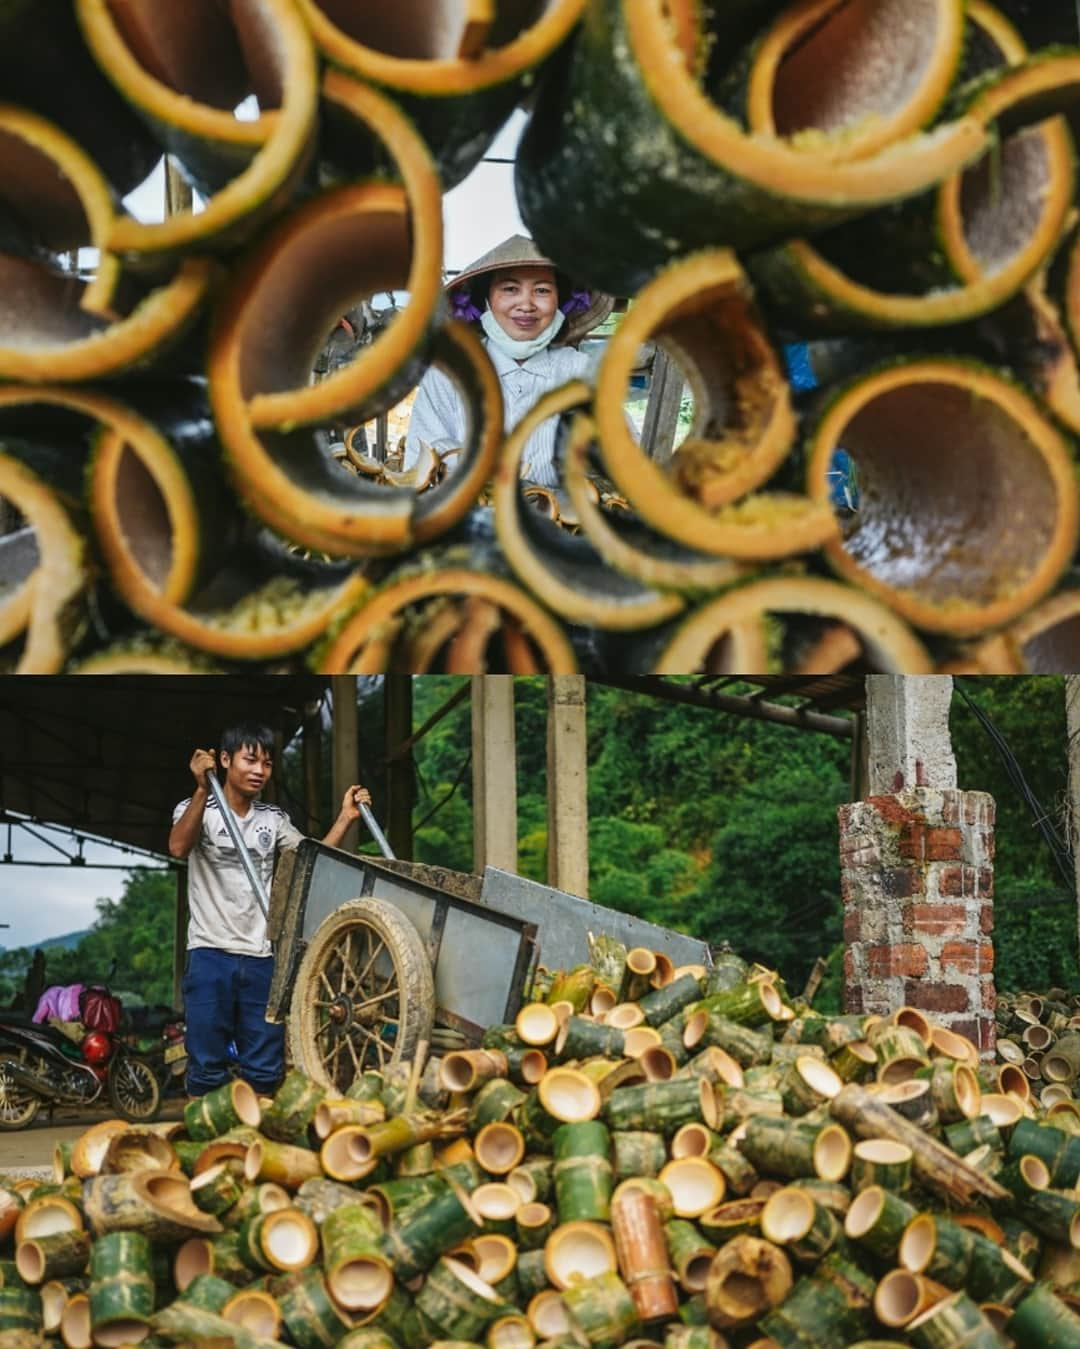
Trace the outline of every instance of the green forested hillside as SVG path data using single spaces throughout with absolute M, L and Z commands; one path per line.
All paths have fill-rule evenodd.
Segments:
M 590 685 L 588 707 L 591 898 L 736 949 L 779 968 L 797 988 L 818 954 L 832 955 L 824 997 L 838 997 L 840 918 L 836 809 L 849 796 L 850 742 Z M 961 786 L 989 791 L 997 800 L 996 947 L 999 988 L 1080 985 L 1076 957 L 1076 910 L 1071 891 L 988 736 L 959 694 L 953 699 L 952 726 Z M 120 902 L 103 901 L 98 922 L 76 952 L 49 953 L 49 982 L 104 973 L 115 954 L 120 962 L 115 983 L 150 1000 L 168 999 L 171 988 L 172 882 L 168 875 L 135 872 Z M 470 709 L 466 698 L 415 746 L 415 814 L 417 858 L 468 871 L 472 864 Z M 989 714 L 1017 757 L 1031 791 L 1052 818 L 1061 813 L 1066 779 L 1063 686 L 1057 677 L 964 680 L 964 689 Z M 520 869 L 539 881 L 546 875 L 546 701 L 543 681 L 520 679 L 516 685 Z M 384 819 L 380 687 L 369 684 L 361 710 L 363 779 L 374 791 L 376 815 Z M 451 676 L 414 680 L 414 725 L 420 726 L 461 684 Z M 27 956 L 9 951 L 0 956 L 0 974 L 20 978 Z M 293 757 L 285 765 L 286 785 L 299 796 L 299 765 Z M 326 782 L 325 819 L 333 814 Z

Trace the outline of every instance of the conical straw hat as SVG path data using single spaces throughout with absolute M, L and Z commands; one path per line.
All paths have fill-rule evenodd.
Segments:
M 482 308 L 486 295 L 486 283 L 483 287 L 472 285 L 477 279 L 498 270 L 519 265 L 551 266 L 557 273 L 560 308 L 578 294 L 586 307 L 567 314 L 560 340 L 568 344 L 576 343 L 610 314 L 614 306 L 613 297 L 594 290 L 574 286 L 570 278 L 550 259 L 543 255 L 532 240 L 522 235 L 513 235 L 487 252 L 446 283 L 446 290 L 452 294 L 467 285 L 475 302 Z

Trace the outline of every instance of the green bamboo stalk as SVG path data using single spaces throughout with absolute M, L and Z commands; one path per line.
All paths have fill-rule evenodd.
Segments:
M 663 1023 L 659 1028 L 660 1038 L 659 1047 L 668 1050 L 678 1068 L 684 1068 L 691 1062 L 703 1065 L 708 1062 L 705 1053 L 698 1055 L 691 1061 L 691 1054 L 684 1041 L 684 1029 L 681 1018 L 677 1016 Z
M 184 1109 L 184 1120 L 189 1139 L 207 1141 L 219 1137 L 235 1127 L 243 1125 L 258 1129 L 261 1113 L 256 1095 L 248 1083 L 235 1079 L 191 1102 Z
M 719 1248 L 728 1241 L 740 1236 L 760 1236 L 760 1219 L 766 1201 L 762 1199 L 742 1199 L 721 1204 L 697 1220 L 697 1224 L 703 1234 Z
M 39 1332 L 42 1322 L 41 1298 L 36 1289 L 8 1285 L 0 1289 L 0 1334 L 10 1332 Z
M 1080 1317 L 1063 1302 L 1048 1285 L 1039 1283 L 1018 1303 L 1006 1327 L 1008 1334 L 1021 1349 L 1044 1349 L 1047 1345 L 1057 1349 L 1080 1349 Z
M 598 1055 L 607 1055 L 613 1058 L 624 1057 L 625 1033 L 618 1028 L 587 1019 L 581 1016 L 573 1015 L 568 1018 L 557 1039 L 556 1046 L 559 1058 L 563 1060 L 579 1060 Z
M 297 1069 L 292 1069 L 286 1076 L 274 1097 L 270 1107 L 263 1115 L 259 1130 L 267 1137 L 281 1143 L 307 1145 L 308 1131 L 313 1122 L 316 1111 L 328 1094 L 325 1088 Z
M 444 1256 L 435 1263 L 416 1297 L 416 1308 L 423 1318 L 438 1330 L 443 1338 L 471 1341 L 480 1340 L 489 1324 L 513 1309 L 491 1287 L 460 1262 Z
M 667 1151 L 662 1134 L 637 1130 L 618 1130 L 611 1133 L 611 1145 L 615 1178 L 619 1180 L 634 1176 L 656 1176 L 667 1160 Z
M 1019 1199 L 1017 1209 L 1019 1216 L 1032 1228 L 1049 1241 L 1073 1248 L 1080 1248 L 1080 1200 L 1074 1195 L 1058 1190 L 1047 1189 L 1040 1192 L 1033 1192 Z
M 231 1344 L 236 1349 L 267 1349 L 281 1342 L 258 1336 L 222 1316 L 184 1301 L 176 1301 L 154 1314 L 150 1323 L 156 1333 L 173 1342 L 204 1345 L 219 1343 Z
M 849 1208 L 844 1227 L 847 1236 L 883 1260 L 891 1262 L 896 1260 L 903 1235 L 907 1227 L 919 1215 L 915 1208 L 897 1195 L 876 1186 L 872 1186 L 860 1192 Z
M 347 1098 L 359 1101 L 376 1101 L 382 1103 L 382 1095 L 385 1083 L 383 1075 L 375 1070 L 369 1070 L 354 1079 L 345 1092 Z
M 532 1155 L 525 1158 L 508 1176 L 508 1180 L 526 1200 L 531 1199 L 547 1202 L 553 1196 L 553 1158 L 546 1156 L 538 1156 Z M 527 1193 L 531 1185 L 531 1194 Z
M 90 1317 L 95 1341 L 100 1344 L 119 1344 L 144 1337 L 139 1328 L 148 1324 L 154 1309 L 154 1283 L 151 1271 L 151 1250 L 149 1240 L 139 1232 L 111 1232 L 95 1240 L 90 1259 Z
M 722 950 L 713 954 L 713 967 L 706 972 L 705 987 L 706 996 L 727 992 L 734 988 L 743 984 L 749 969 L 749 963 L 732 950 Z
M 829 1061 L 837 1075 L 845 1082 L 863 1082 L 874 1073 L 877 1063 L 877 1057 L 872 1047 L 866 1041 L 857 1041 L 843 1045 L 833 1053 Z
M 302 1349 L 329 1349 L 337 1344 L 350 1328 L 348 1322 L 331 1297 L 321 1268 L 314 1267 L 272 1280 L 270 1290 L 277 1301 L 290 1339 Z
M 728 1191 L 737 1197 L 749 1195 L 760 1178 L 756 1169 L 740 1149 L 724 1142 L 719 1142 L 711 1146 L 707 1154 L 708 1158 L 721 1172 L 724 1176 Z
M 626 945 L 610 935 L 602 933 L 589 938 L 590 960 L 598 980 L 617 990 L 621 988 L 625 974 L 627 953 Z
M 767 1202 L 761 1216 L 761 1231 L 763 1237 L 786 1250 L 800 1263 L 815 1264 L 835 1246 L 840 1239 L 842 1230 L 834 1215 L 822 1205 L 818 1204 L 808 1192 L 790 1187 L 785 1187 L 772 1195 Z
M 979 1232 L 974 1232 L 974 1241 L 963 1290 L 979 1304 L 993 1303 L 1009 1306 L 1032 1286 L 1033 1276 L 1007 1251 Z
M 267 1182 L 259 1185 L 248 1185 L 240 1194 L 233 1206 L 218 1216 L 222 1225 L 228 1229 L 239 1229 L 249 1219 L 260 1213 L 264 1213 L 288 1206 L 290 1202 L 289 1192 L 275 1183 Z
M 382 1247 L 384 1232 L 383 1226 L 371 1208 L 361 1203 L 337 1207 L 327 1215 L 320 1230 L 326 1281 L 331 1294 L 339 1305 L 351 1311 L 375 1311 L 388 1298 L 392 1284 L 392 1273 Z
M 774 982 L 766 980 L 757 980 L 750 982 L 745 982 L 726 991 L 707 995 L 692 1010 L 702 1009 L 740 1024 L 755 1027 L 774 1022 L 778 1017 L 783 1004 Z
M 702 1118 L 704 1094 L 712 1095 L 711 1087 L 700 1079 L 687 1078 L 616 1089 L 609 1097 L 603 1109 L 604 1118 L 613 1130 L 640 1130 L 655 1131 L 669 1134 L 688 1121 Z
M 1055 1127 L 1038 1124 L 1029 1118 L 1022 1118 L 1016 1124 L 1009 1139 L 1008 1154 L 1013 1159 L 1029 1154 L 1035 1155 L 1046 1164 L 1050 1172 L 1050 1183 L 1054 1188 L 1067 1189 L 1075 1187 L 1080 1176 L 1080 1137 L 1072 1136 Z
M 697 1226 L 685 1219 L 673 1218 L 663 1225 L 671 1264 L 682 1287 L 688 1294 L 704 1291 L 709 1266 L 717 1248 L 703 1236 Z
M 909 1225 L 901 1242 L 898 1254 L 899 1262 L 903 1267 L 926 1276 L 953 1289 L 963 1288 L 974 1252 L 976 1234 L 971 1230 L 961 1226 L 938 1214 L 923 1213 L 917 1216 Z
M 912 1155 L 909 1146 L 884 1139 L 867 1139 L 855 1144 L 852 1160 L 851 1173 L 852 1188 L 858 1192 L 870 1186 L 879 1186 L 903 1195 L 911 1185 Z
M 478 1230 L 481 1224 L 469 1206 L 466 1195 L 457 1186 L 448 1186 L 446 1190 L 436 1195 L 426 1204 L 412 1208 L 392 1221 L 384 1235 L 384 1251 L 392 1265 L 397 1279 L 406 1282 L 429 1269 L 441 1255 Z
M 631 1293 L 616 1273 L 608 1272 L 590 1278 L 579 1280 L 563 1291 L 563 1299 L 573 1323 L 591 1345 L 598 1347 L 620 1345 L 628 1338 L 639 1333 L 641 1326 Z
M 724 1016 L 718 1012 L 702 1009 L 700 1013 L 694 1013 L 687 1024 L 687 1033 L 691 1033 L 691 1024 L 698 1015 L 704 1020 L 704 1029 L 696 1047 L 702 1048 L 712 1045 L 722 1049 L 744 1068 L 770 1063 L 773 1047 L 773 1024 L 770 1020 L 757 1029 Z
M 906 1327 L 906 1333 L 918 1349 L 982 1349 L 1004 1349 L 1008 1342 L 1002 1337 L 972 1299 L 963 1293 L 956 1293 L 933 1306 Z
M 579 1220 L 605 1221 L 609 1218 L 613 1181 L 613 1169 L 609 1159 L 610 1137 L 607 1127 L 599 1120 L 562 1124 L 553 1135 L 555 1161 L 554 1178 L 557 1210 L 560 1222 Z
M 529 1251 L 542 1248 L 548 1236 L 556 1224 L 555 1214 L 548 1205 L 538 1201 L 532 1201 L 519 1207 L 514 1219 L 515 1233 L 520 1251 Z
M 241 1198 L 245 1191 L 243 1183 L 244 1165 L 236 1159 L 228 1159 L 209 1168 L 192 1178 L 191 1195 L 197 1207 L 202 1211 L 219 1217 L 234 1206 Z
M 521 1301 L 524 1305 L 539 1292 L 550 1286 L 545 1263 L 545 1252 L 543 1248 L 519 1252 L 516 1268 Z
M 646 1025 L 657 1027 L 669 1021 L 690 1005 L 700 1000 L 702 990 L 700 981 L 692 974 L 686 973 L 678 979 L 639 998 L 638 1003 L 645 1016 Z
M 987 1145 L 997 1152 L 1004 1147 L 1004 1142 L 998 1129 L 991 1116 L 979 1115 L 972 1118 L 960 1120 L 946 1126 L 944 1130 L 945 1137 L 949 1147 L 960 1156 L 965 1156 L 980 1146 Z
M 51 1279 L 79 1275 L 85 1271 L 90 1257 L 91 1241 L 89 1233 L 78 1230 L 53 1233 L 19 1242 L 16 1248 L 16 1266 L 27 1285 L 39 1285 Z
M 474 1096 L 469 1108 L 469 1128 L 473 1133 L 487 1124 L 509 1120 L 514 1110 L 524 1102 L 526 1094 L 507 1078 L 495 1078 L 485 1083 Z
M 237 1291 L 233 1284 L 213 1275 L 206 1274 L 196 1276 L 176 1300 L 188 1302 L 194 1305 L 215 1313 L 221 1313 L 229 1300 Z
M 579 965 L 569 970 L 557 972 L 545 1000 L 548 1004 L 560 1001 L 567 1001 L 572 1004 L 574 1012 L 579 1013 L 584 1009 L 596 981 L 596 970 L 590 965 Z

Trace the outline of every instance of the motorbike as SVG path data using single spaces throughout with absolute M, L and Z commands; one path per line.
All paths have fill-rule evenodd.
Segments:
M 0 1022 L 0 1131 L 26 1128 L 34 1119 L 42 1105 L 84 1107 L 98 1100 L 104 1092 L 115 1114 L 132 1122 L 148 1122 L 156 1117 L 162 1101 L 161 1083 L 148 1056 L 134 1049 L 116 1033 L 92 1028 L 77 1042 L 50 1026 Z

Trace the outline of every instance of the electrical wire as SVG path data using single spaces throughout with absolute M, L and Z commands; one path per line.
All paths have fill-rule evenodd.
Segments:
M 1057 869 L 1072 892 L 1075 888 L 1075 875 L 1072 849 L 1060 833 L 1025 778 L 1022 767 L 1005 738 L 997 728 L 990 717 L 971 697 L 960 680 L 956 680 L 954 686 L 966 705 L 987 734 L 996 750 L 1011 784 L 1031 812 L 1034 823 L 1050 850 Z

